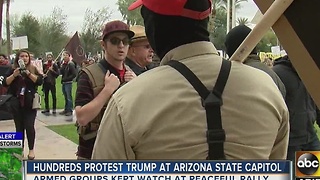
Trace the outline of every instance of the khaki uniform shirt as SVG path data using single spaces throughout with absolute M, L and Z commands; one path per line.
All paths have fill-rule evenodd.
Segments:
M 208 155 L 208 146 L 206 136 L 207 126 L 205 110 L 201 104 L 201 98 L 189 82 L 176 70 L 168 66 L 160 66 L 145 73 L 131 81 L 117 91 L 112 97 L 104 114 L 98 133 L 93 152 L 93 159 L 197 159 L 204 160 Z M 226 138 L 224 150 L 227 159 L 285 159 L 287 150 L 289 126 L 288 121 L 288 111 L 281 94 L 270 76 L 261 71 L 238 62 L 232 62 L 231 72 L 223 93 L 222 124 L 226 134 Z M 222 61 L 212 43 L 208 42 L 196 42 L 180 46 L 168 52 L 161 62 L 162 65 L 173 59 L 181 62 L 188 66 L 211 91 L 221 68 Z

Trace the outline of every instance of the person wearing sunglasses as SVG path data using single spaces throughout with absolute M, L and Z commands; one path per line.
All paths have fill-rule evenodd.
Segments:
M 131 41 L 129 48 L 127 57 L 125 63 L 133 70 L 136 75 L 139 75 L 148 70 L 152 68 L 152 62 L 154 54 L 154 52 L 150 45 L 145 33 L 145 28 L 139 25 L 135 25 L 129 28 L 135 33 L 135 34 Z
M 78 159 L 91 159 L 92 150 L 94 145 L 98 128 L 108 102 L 113 93 L 122 85 L 133 79 L 136 76 L 130 68 L 123 63 L 125 59 L 128 51 L 130 40 L 135 34 L 130 30 L 128 25 L 120 21 L 112 21 L 106 24 L 102 33 L 101 45 L 104 51 L 104 58 L 97 63 L 94 63 L 82 69 L 79 75 L 76 94 L 75 107 L 78 128 L 79 140 L 79 144 L 77 153 Z

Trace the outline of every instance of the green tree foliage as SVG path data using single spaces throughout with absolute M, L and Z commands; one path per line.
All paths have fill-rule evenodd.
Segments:
M 41 43 L 40 50 L 41 54 L 46 55 L 43 53 L 48 52 L 53 52 L 53 53 L 56 57 L 66 44 L 69 37 L 67 35 L 66 37 L 67 21 L 67 15 L 63 15 L 62 9 L 55 7 L 49 17 L 46 17 L 40 20 L 40 32 L 39 39 L 40 45 Z
M 7 34 L 6 32 L 7 41 L 10 42 L 11 42 L 10 31 L 10 2 L 14 0 L 6 0 L 6 30 Z M 11 54 L 11 43 L 7 43 L 7 54 Z
M 22 16 L 18 24 L 14 26 L 13 31 L 13 36 L 16 37 L 23 36 L 27 36 L 28 38 L 28 50 L 32 52 L 36 55 L 40 55 L 41 53 L 40 43 L 39 39 L 40 29 L 40 24 L 37 18 L 33 16 L 30 12 L 27 13 L 22 15 Z
M 226 12 L 224 7 L 220 5 L 216 10 L 216 14 L 214 18 L 214 26 L 213 31 L 210 31 L 210 39 L 214 44 L 217 49 L 221 50 L 225 50 L 225 46 L 224 45 L 227 29 L 227 12 Z M 257 50 L 260 52 L 270 52 L 271 45 L 272 46 L 278 45 L 277 44 L 277 38 L 273 31 L 269 30 L 265 35 L 260 42 L 259 42 L 257 46 Z M 248 19 L 246 18 L 239 18 L 238 20 L 240 21 L 239 24 L 248 24 Z
M 248 26 L 249 22 L 248 18 L 239 17 L 238 19 L 237 17 L 237 24 L 240 25 L 244 25 Z
M 84 22 L 80 35 L 80 39 L 83 46 L 84 50 L 86 53 L 90 52 L 94 54 L 99 51 L 101 51 L 101 48 L 99 40 L 100 40 L 102 29 L 105 23 L 110 19 L 111 15 L 111 13 L 108 7 L 105 7 L 95 12 L 91 11 L 93 10 L 87 9 L 85 13 Z
M 227 15 L 226 11 L 222 8 L 218 8 L 217 10 L 216 8 L 216 16 L 214 20 L 214 25 L 215 23 L 214 30 L 214 31 L 210 33 L 210 39 L 214 44 L 216 48 L 220 50 L 225 50 L 224 43 L 226 35 L 227 23 Z
M 227 1 L 229 0 L 215 0 L 215 3 L 218 5 L 217 8 L 221 8 L 225 10 L 226 12 L 227 10 Z M 240 9 L 241 7 L 241 2 L 246 2 L 249 0 L 235 0 L 235 7 L 236 9 Z M 230 0 L 230 8 L 232 8 L 232 0 Z M 232 9 L 229 10 L 232 11 Z
M 129 25 L 144 25 L 143 19 L 140 13 L 140 8 L 136 8 L 138 9 L 132 11 L 128 11 L 128 8 L 131 3 L 135 1 L 136 0 L 118 0 L 117 5 L 118 5 L 118 9 L 120 12 L 124 20 L 126 20 L 126 23 Z
M 44 56 L 46 52 L 52 52 L 56 57 L 66 44 L 69 38 L 66 34 L 67 24 L 67 16 L 63 14 L 62 9 L 55 7 L 49 17 L 45 17 L 39 20 L 30 13 L 23 14 L 21 18 L 18 17 L 12 18 L 11 24 L 13 37 L 24 36 L 28 36 L 28 50 L 33 53 L 34 53 L 36 57 Z
M 4 0 L 0 0 L 0 44 L 1 46 L 2 44 L 2 18 L 3 10 Z M 2 49 L 0 45 L 0 51 L 2 51 Z
M 277 45 L 277 41 L 278 41 L 276 36 L 274 32 L 270 29 L 264 36 L 260 42 L 258 43 L 257 48 L 258 52 L 271 52 L 271 48 L 272 46 L 276 46 Z

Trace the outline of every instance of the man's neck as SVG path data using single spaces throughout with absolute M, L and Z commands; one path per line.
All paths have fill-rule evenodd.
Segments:
M 142 68 L 145 68 L 147 66 L 141 65 L 141 63 L 140 63 L 132 57 L 130 56 L 128 56 L 129 59 L 137 65 Z
M 106 61 L 115 68 L 119 70 L 121 70 L 125 67 L 123 67 L 123 62 L 125 61 L 121 61 L 115 60 L 112 58 L 105 56 Z

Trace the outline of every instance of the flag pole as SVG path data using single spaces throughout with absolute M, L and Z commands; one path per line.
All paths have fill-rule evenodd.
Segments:
M 63 48 L 58 55 L 54 61 L 54 64 L 57 60 L 65 50 L 65 48 Z
M 231 9 L 232 7 L 232 16 L 231 17 L 232 21 L 231 28 L 230 29 L 234 28 L 236 25 L 236 7 L 235 6 L 236 0 L 232 0 L 231 3 L 232 1 Z
M 229 27 L 231 26 L 230 21 L 230 0 L 227 0 L 227 29 L 226 33 L 228 33 L 229 32 L 231 28 Z
M 233 60 L 243 62 L 262 38 L 270 27 L 272 27 L 274 24 L 280 17 L 293 1 L 294 0 L 275 0 L 270 7 L 263 16 L 262 18 L 256 25 L 246 38 L 229 60 Z

